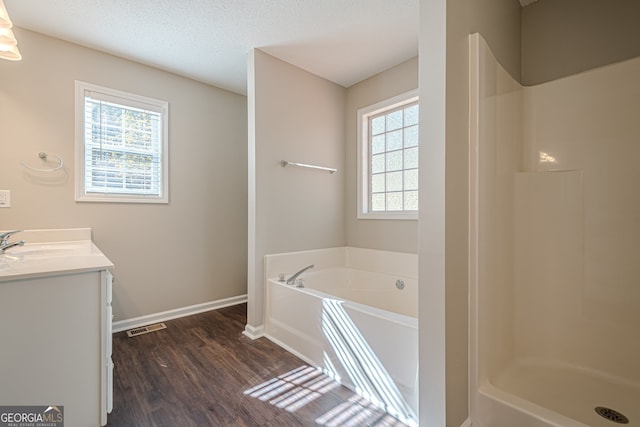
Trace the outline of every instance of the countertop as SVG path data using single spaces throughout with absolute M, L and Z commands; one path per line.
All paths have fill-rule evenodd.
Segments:
M 82 228 L 80 229 L 31 230 L 26 230 L 13 236 L 9 241 L 25 240 L 24 246 L 18 246 L 8 249 L 4 254 L 0 254 L 0 282 L 76 273 L 102 270 L 112 268 L 113 264 L 98 248 L 91 239 L 91 229 Z

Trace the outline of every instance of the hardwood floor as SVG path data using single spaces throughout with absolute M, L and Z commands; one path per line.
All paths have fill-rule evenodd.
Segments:
M 311 426 L 315 425 L 338 426 L 405 426 L 397 420 L 369 403 L 296 357 L 264 338 L 252 340 L 242 335 L 246 319 L 246 303 L 218 310 L 165 322 L 167 329 L 131 338 L 124 332 L 113 335 L 114 383 L 114 408 L 108 419 L 108 426 L 117 427 L 172 426 Z

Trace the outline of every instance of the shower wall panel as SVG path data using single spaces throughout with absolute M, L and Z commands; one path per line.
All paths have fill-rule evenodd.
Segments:
M 640 193 L 637 188 L 640 177 L 639 158 L 640 112 L 640 57 L 525 89 L 525 166 L 537 174 L 520 176 L 519 197 L 529 197 L 530 208 L 521 207 L 516 228 L 520 233 L 517 274 L 519 291 L 536 293 L 539 297 L 532 299 L 521 293 L 516 309 L 518 313 L 516 354 L 521 357 L 546 355 L 634 381 L 640 382 L 640 286 Z M 545 177 L 553 171 L 582 171 Z M 534 317 L 546 324 L 531 328 Z M 521 310 L 531 311 L 526 317 Z

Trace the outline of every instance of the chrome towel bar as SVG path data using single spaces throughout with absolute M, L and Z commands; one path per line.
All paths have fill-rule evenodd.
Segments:
M 336 170 L 338 169 L 321 166 L 307 164 L 282 160 L 281 162 L 281 166 L 283 167 L 290 166 L 294 166 L 298 167 L 305 168 L 320 170 L 330 172 L 328 173 L 332 174 L 338 171 Z

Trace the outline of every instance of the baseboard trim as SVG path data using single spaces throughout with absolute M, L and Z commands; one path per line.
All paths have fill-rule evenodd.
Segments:
M 263 335 L 272 342 L 279 346 L 290 353 L 291 353 L 313 367 L 317 368 L 320 366 L 316 362 L 310 359 L 306 356 L 300 353 L 296 350 L 285 344 L 280 340 L 275 338 L 268 334 Z
M 472 427 L 472 423 L 470 418 L 467 418 L 464 423 L 460 426 L 463 427 Z
M 244 329 L 243 334 L 253 340 L 260 338 L 264 336 L 264 325 L 257 326 L 257 327 L 247 324 L 245 326 L 245 331 Z
M 242 295 L 204 303 L 194 305 L 170 310 L 138 317 L 113 322 L 112 332 L 115 333 L 151 324 L 187 316 L 201 313 L 247 302 L 247 294 Z

